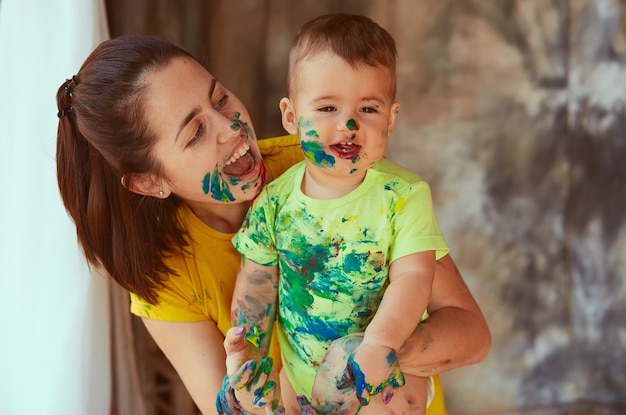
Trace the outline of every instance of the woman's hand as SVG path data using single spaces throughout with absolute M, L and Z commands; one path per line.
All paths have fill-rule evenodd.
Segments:
M 273 362 L 272 357 L 263 357 L 257 348 L 244 339 L 245 330 L 242 326 L 228 330 L 224 343 L 226 354 L 226 361 L 227 375 L 223 387 L 218 396 L 217 402 L 218 412 L 226 414 L 237 414 L 256 413 L 263 408 L 267 414 L 281 414 L 285 412 L 280 402 L 280 390 L 276 371 L 272 370 Z

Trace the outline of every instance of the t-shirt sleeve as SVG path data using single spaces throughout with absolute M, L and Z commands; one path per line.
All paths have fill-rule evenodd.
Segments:
M 159 300 L 158 304 L 154 305 L 147 302 L 136 294 L 130 293 L 130 309 L 131 313 L 139 317 L 165 321 L 194 322 L 206 320 L 207 316 L 202 311 L 200 305 L 195 303 L 193 298 L 188 298 L 181 289 L 171 282 L 177 277 L 170 277 L 167 286 L 163 289 L 159 290 Z
M 450 251 L 441 232 L 434 213 L 430 189 L 428 183 L 424 181 L 420 181 L 413 184 L 398 197 L 394 213 L 394 242 L 391 247 L 390 260 L 394 260 L 412 253 L 432 250 L 436 251 L 436 260 L 444 256 Z
M 242 256 L 258 264 L 266 266 L 272 266 L 277 265 L 278 261 L 274 228 L 273 211 L 270 197 L 266 187 L 255 200 L 248 212 L 241 227 L 232 240 L 234 247 L 240 252 Z

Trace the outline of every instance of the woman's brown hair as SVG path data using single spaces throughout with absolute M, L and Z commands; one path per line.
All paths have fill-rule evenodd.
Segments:
M 162 165 L 151 155 L 156 137 L 147 124 L 145 110 L 145 94 L 150 74 L 168 64 L 172 59 L 182 57 L 194 59 L 188 52 L 168 42 L 151 36 L 136 35 L 118 37 L 101 43 L 87 58 L 76 75 L 62 84 L 57 93 L 57 103 L 59 120 L 56 155 L 58 184 L 64 205 L 76 226 L 78 240 L 89 263 L 102 267 L 123 287 L 153 304 L 158 302 L 157 290 L 171 271 L 163 261 L 167 256 L 185 249 L 185 232 L 176 215 L 180 203 L 173 194 L 165 200 L 129 192 L 122 184 L 122 177 L 128 178 L 143 173 L 161 174 Z

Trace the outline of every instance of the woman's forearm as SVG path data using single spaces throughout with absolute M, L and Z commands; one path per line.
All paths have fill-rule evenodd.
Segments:
M 455 368 L 480 362 L 486 357 L 491 346 L 491 336 L 482 312 L 468 289 L 450 256 L 447 256 L 438 261 L 429 308 L 430 318 L 418 326 L 412 335 L 405 343 L 400 352 L 399 361 L 403 372 L 419 376 L 435 375 Z

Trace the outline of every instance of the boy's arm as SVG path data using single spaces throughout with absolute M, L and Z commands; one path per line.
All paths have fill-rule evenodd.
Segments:
M 390 284 L 387 288 L 377 312 L 365 331 L 364 343 L 375 343 L 399 351 L 404 342 L 413 332 L 419 323 L 424 312 L 428 307 L 436 264 L 434 251 L 427 251 L 408 255 L 398 259 L 391 264 L 389 273 Z
M 271 337 L 276 314 L 278 290 L 278 267 L 260 265 L 243 256 L 235 287 L 231 307 L 231 322 L 233 327 L 228 331 L 224 344 L 226 355 L 227 378 L 218 396 L 216 404 L 220 414 L 241 413 L 232 408 L 245 408 L 245 413 L 277 413 L 281 410 L 279 381 L 278 374 L 272 367 L 274 363 L 268 355 Z
M 383 391 L 387 386 L 398 387 L 404 385 L 404 379 L 397 361 L 396 354 L 409 336 L 413 333 L 428 305 L 435 268 L 435 251 L 426 251 L 409 255 L 398 259 L 391 264 L 389 272 L 390 281 L 377 312 L 365 331 L 363 341 L 349 359 L 349 366 L 354 378 L 357 393 L 363 404 L 367 404 L 369 396 Z
M 271 337 L 276 314 L 278 290 L 278 267 L 261 265 L 242 257 L 241 265 L 236 281 L 231 308 L 231 320 L 233 328 L 242 325 L 246 327 L 246 334 L 245 338 L 258 348 L 264 357 L 268 354 Z

